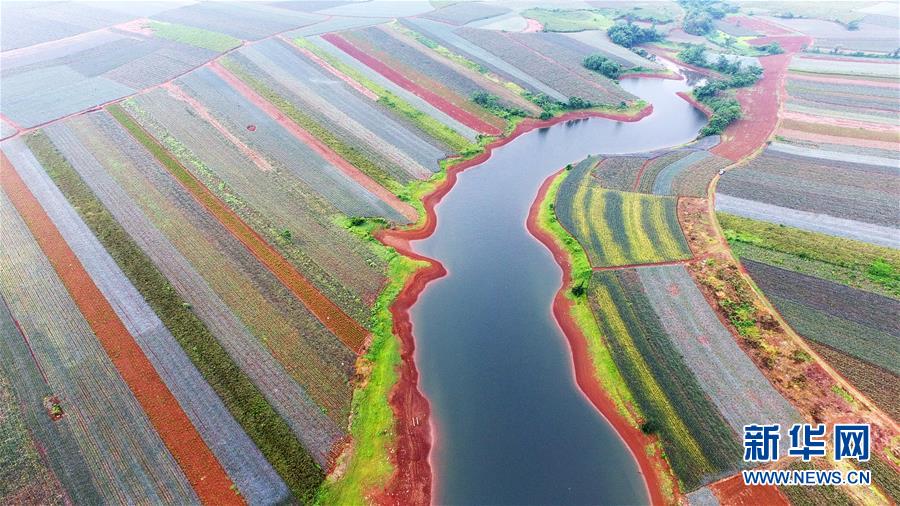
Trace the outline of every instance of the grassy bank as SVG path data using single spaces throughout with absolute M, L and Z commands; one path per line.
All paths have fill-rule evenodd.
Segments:
M 560 248 L 567 254 L 571 269 L 571 279 L 569 285 L 564 287 L 566 298 L 571 302 L 570 313 L 586 340 L 594 367 L 595 376 L 607 394 L 615 404 L 619 413 L 627 423 L 636 428 L 640 428 L 643 416 L 640 412 L 634 397 L 614 360 L 610 349 L 592 310 L 587 296 L 593 272 L 586 253 L 580 244 L 560 223 L 555 213 L 555 202 L 560 187 L 569 174 L 569 169 L 556 176 L 550 185 L 543 201 L 539 203 L 537 225 L 551 234 Z M 674 499 L 676 492 L 674 477 L 666 470 L 658 469 L 657 472 L 664 496 Z M 648 454 L 656 454 L 659 449 L 659 442 L 645 449 Z
M 77 211 L 82 219 L 176 339 L 194 365 L 222 400 L 226 407 L 299 500 L 306 502 L 312 498 L 324 477 L 322 470 L 298 440 L 284 420 L 276 413 L 260 391 L 235 363 L 189 306 L 177 293 L 165 277 L 97 198 L 75 170 L 62 156 L 42 132 L 27 137 L 26 142 L 59 189 Z

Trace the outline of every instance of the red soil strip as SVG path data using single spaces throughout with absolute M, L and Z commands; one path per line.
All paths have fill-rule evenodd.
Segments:
M 708 486 L 723 506 L 756 506 L 760 505 L 773 506 L 789 506 L 789 502 L 776 486 L 748 486 L 744 484 L 742 475 L 739 473 L 731 477 Z
M 202 119 L 208 123 L 223 137 L 237 147 L 239 151 L 251 160 L 260 170 L 268 172 L 274 170 L 266 159 L 244 143 L 219 122 L 208 110 L 204 105 L 194 98 L 186 93 L 179 87 L 175 84 L 170 82 L 160 86 L 167 91 L 169 95 L 178 100 L 184 102 L 198 114 Z M 247 129 L 252 132 L 256 130 L 255 125 L 248 125 Z
M 322 34 L 322 38 L 401 87 L 425 100 L 438 109 L 467 126 L 487 135 L 500 135 L 503 131 L 470 113 L 461 109 L 437 94 L 420 86 L 393 69 L 363 51 L 336 33 Z
M 539 32 L 543 31 L 543 25 L 538 21 L 534 19 L 526 19 L 526 26 L 522 33 L 532 33 Z
M 59 232 L 4 154 L 0 158 L 2 173 L 0 185 L 16 208 L 57 273 L 115 367 L 147 415 L 163 442 L 177 462 L 200 499 L 207 504 L 244 504 L 243 499 L 232 490 L 232 482 L 140 348 Z
M 309 59 L 349 85 L 361 94 L 374 101 L 379 101 L 379 96 L 368 88 L 359 83 L 310 51 L 304 48 L 299 47 L 287 40 L 290 46 Z
M 264 239 L 217 197 L 199 180 L 173 157 L 169 156 L 172 161 L 180 166 L 179 173 L 174 173 L 163 160 L 159 163 L 204 207 L 271 272 L 336 336 L 347 346 L 357 354 L 361 350 L 369 332 L 323 294 L 299 272 Z M 144 129 L 145 136 L 157 145 L 162 150 L 166 149 Z
M 413 223 L 417 217 L 417 212 L 412 206 L 406 203 L 351 164 L 312 134 L 302 128 L 284 114 L 274 105 L 258 94 L 245 83 L 232 74 L 216 61 L 209 63 L 208 67 L 249 101 L 262 110 L 296 138 L 367 190 L 389 205 L 400 214 Z
M 416 272 L 407 283 L 390 308 L 393 318 L 393 331 L 401 341 L 401 361 L 398 380 L 392 389 L 389 400 L 394 414 L 395 451 L 391 454 L 395 470 L 383 492 L 375 499 L 382 504 L 430 504 L 433 478 L 429 461 L 432 440 L 429 403 L 418 387 L 418 373 L 414 360 L 415 341 L 409 311 L 429 282 L 444 276 L 447 271 L 440 262 L 423 256 L 413 251 L 410 242 L 429 237 L 437 227 L 435 207 L 454 185 L 460 172 L 485 162 L 495 149 L 530 131 L 570 120 L 600 117 L 622 121 L 637 121 L 652 113 L 652 106 L 648 106 L 635 116 L 601 113 L 591 111 L 573 112 L 545 121 L 527 119 L 521 122 L 509 136 L 498 139 L 486 146 L 484 152 L 473 158 L 452 166 L 448 169 L 446 178 L 422 199 L 426 215 L 419 226 L 400 230 L 384 229 L 376 232 L 376 238 L 386 245 L 395 248 L 399 253 L 411 258 L 428 262 L 429 266 Z
M 728 126 L 722 136 L 722 142 L 710 150 L 714 154 L 724 157 L 736 162 L 750 155 L 762 147 L 773 133 L 778 122 L 778 113 L 785 96 L 784 83 L 788 66 L 794 53 L 810 42 L 808 37 L 784 37 L 755 39 L 750 43 L 758 45 L 776 41 L 780 43 L 785 50 L 784 54 L 766 56 L 759 58 L 765 74 L 755 86 L 738 90 L 737 99 L 742 107 L 743 117 Z
M 637 192 L 639 187 L 642 176 L 646 168 L 655 158 L 649 158 L 644 161 L 641 167 L 636 175 L 634 183 L 632 188 L 632 192 Z
M 586 396 L 612 426 L 626 445 L 637 463 L 647 489 L 651 504 L 658 505 L 666 504 L 662 494 L 660 478 L 656 472 L 654 464 L 668 467 L 660 456 L 647 456 L 646 446 L 653 440 L 633 427 L 621 416 L 615 403 L 607 394 L 597 379 L 587 340 L 577 323 L 571 316 L 572 302 L 565 297 L 565 288 L 571 283 L 571 267 L 567 253 L 557 245 L 554 237 L 540 226 L 538 219 L 540 207 L 552 182 L 561 171 L 548 177 L 541 186 L 529 212 L 527 226 L 529 232 L 551 251 L 556 261 L 563 270 L 562 284 L 553 301 L 553 313 L 571 348 L 576 382 Z
M 702 112 L 707 118 L 712 118 L 713 112 L 709 107 L 702 103 L 696 100 L 692 95 L 684 91 L 680 91 L 676 93 L 678 96 L 686 101 Z
M 1 113 L 0 114 L 0 120 L 1 120 L 6 123 L 15 128 L 16 130 L 21 131 L 22 127 L 12 120 L 6 116 Z

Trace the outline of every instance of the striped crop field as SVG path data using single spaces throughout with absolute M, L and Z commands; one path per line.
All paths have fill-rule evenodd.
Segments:
M 359 156 L 377 163 L 378 167 L 393 180 L 405 183 L 412 179 L 425 179 L 438 169 L 438 160 L 445 155 L 419 136 L 383 113 L 377 106 L 377 97 L 361 96 L 357 90 L 349 86 L 312 60 L 297 47 L 281 40 L 268 40 L 256 45 L 244 48 L 226 62 L 236 65 L 256 80 L 265 82 L 272 90 L 296 108 L 307 112 L 311 117 L 308 121 L 362 151 Z
M 4 161 L 0 207 L 6 244 L 14 245 L 0 260 L 2 290 L 15 324 L 4 323 L 4 328 L 18 331 L 0 341 L 5 373 L 20 380 L 14 384 L 20 405 L 26 406 L 30 429 L 45 451 L 54 472 L 74 501 L 88 503 L 134 501 L 196 503 L 198 498 L 184 474 L 106 351 L 54 266 L 9 198 L 15 187 L 10 186 L 11 170 Z M 56 423 L 51 419 L 61 412 L 63 416 Z M 46 311 L 31 311 L 35 307 L 44 307 Z
M 668 336 L 667 332 L 643 290 L 641 276 L 633 269 L 593 273 L 588 291 L 592 309 L 612 352 L 613 358 L 629 387 L 644 418 L 643 425 L 645 432 L 659 433 L 666 457 L 680 481 L 684 491 L 689 491 L 738 469 L 741 451 L 736 432 L 728 424 L 708 397 Z
M 200 319 L 193 312 L 193 308 L 177 294 L 161 272 L 96 197 L 74 169 L 54 147 L 45 134 L 35 134 L 27 138 L 29 148 L 40 157 L 43 168 L 116 262 L 133 285 L 153 309 L 199 371 L 259 450 L 272 465 L 297 498 L 308 497 L 321 481 L 321 471 L 285 422 L 273 409 L 247 376 L 238 367 Z M 233 435 L 232 439 L 216 441 L 217 455 L 237 484 L 241 493 L 252 502 L 259 498 L 265 500 L 280 500 L 285 494 L 282 484 L 268 472 L 265 462 L 257 463 L 249 480 L 243 475 L 244 469 L 233 469 L 241 460 L 253 463 L 259 453 L 252 448 L 247 449 L 242 437 L 229 428 L 228 415 L 223 415 L 215 424 L 216 436 Z M 197 397 L 189 402 L 208 401 L 194 415 L 202 417 L 205 411 L 218 409 L 214 400 L 202 394 L 201 384 L 191 394 Z M 152 326 L 146 332 L 166 333 L 160 327 Z M 179 372 L 186 374 L 191 370 L 183 366 Z M 178 355 L 175 351 L 166 355 Z
M 469 127 L 415 93 L 386 77 L 371 67 L 327 41 L 320 36 L 311 36 L 304 38 L 293 39 L 294 44 L 311 52 L 346 75 L 375 93 L 379 96 L 378 103 L 401 121 L 420 129 L 438 142 L 438 147 L 455 151 L 464 151 L 468 143 L 476 140 L 480 132 Z
M 171 334 L 109 255 L 48 176 L 24 142 L 17 139 L 4 145 L 4 150 L 31 192 L 40 201 L 43 208 L 125 326 L 141 348 L 200 434 L 244 497 L 253 502 L 277 501 L 287 495 L 287 489 L 254 445 L 227 411 L 219 398 L 202 377 Z
M 502 58 L 471 42 L 457 34 L 453 26 L 423 18 L 404 18 L 400 23 L 424 35 L 454 52 L 481 66 L 492 73 L 533 93 L 542 93 L 553 99 L 564 102 L 568 98 L 539 80 L 506 61 Z
M 476 105 L 470 98 L 471 93 L 483 89 L 473 81 L 472 77 L 425 53 L 425 48 L 419 49 L 400 40 L 377 26 L 340 33 L 323 35 L 324 39 L 393 82 L 425 100 L 448 115 L 480 133 L 490 135 L 499 135 L 505 127 L 505 121 Z M 411 60 L 401 62 L 400 55 L 404 55 Z
M 20 402 L 4 366 L 3 354 L 0 350 L 0 479 L 0 502 L 7 504 L 35 504 L 58 505 L 64 504 L 65 491 L 53 472 L 48 461 L 39 451 L 38 443 L 34 438 L 36 434 L 29 430 L 29 410 L 23 406 L 27 402 Z M 5 300 L 0 295 L 0 332 L 5 339 L 15 339 L 17 330 L 9 313 Z M 17 382 L 22 380 L 16 376 Z
M 717 187 L 718 194 L 738 199 L 732 209 L 716 206 L 720 210 L 753 218 L 753 206 L 741 206 L 740 201 L 752 201 L 763 205 L 794 210 L 771 216 L 768 221 L 784 220 L 786 225 L 799 226 L 787 220 L 799 220 L 799 216 L 808 215 L 809 229 L 833 224 L 835 229 L 844 228 L 848 237 L 882 244 L 896 242 L 897 230 L 900 225 L 900 216 L 897 212 L 896 195 L 900 188 L 900 175 L 894 167 L 809 157 L 771 148 L 748 164 L 723 176 Z
M 99 199 L 206 325 L 234 360 L 286 420 L 310 452 L 323 463 L 332 443 L 343 434 L 324 412 L 322 407 L 337 420 L 348 409 L 349 389 L 344 380 L 349 373 L 343 363 L 353 356 L 268 270 L 182 187 L 128 132 L 105 112 L 81 117 L 46 129 L 48 137 Z
M 717 218 L 733 251 L 742 260 L 747 259 L 819 278 L 869 292 L 895 298 L 900 297 L 900 253 L 897 249 L 757 220 L 720 212 Z
M 252 158 L 222 137 L 210 124 L 199 119 L 185 102 L 176 99 L 164 90 L 156 90 L 123 103 L 123 108 L 149 133 L 157 140 L 187 169 L 234 212 L 287 257 L 297 269 L 321 291 L 359 322 L 368 320 L 368 304 L 373 300 L 383 281 L 384 266 L 364 244 L 335 224 L 334 217 L 340 215 L 340 211 L 323 199 L 308 185 L 287 171 L 261 171 Z M 291 233 L 286 238 L 285 230 Z
M 705 299 L 683 265 L 644 267 L 637 269 L 644 291 L 672 342 L 707 394 L 736 433 L 742 433 L 744 425 L 755 423 L 779 423 L 784 426 L 800 419 L 799 415 L 787 400 L 777 391 L 745 353 L 740 348 L 729 330 L 723 325 Z
M 516 34 L 499 31 L 462 27 L 455 32 L 471 43 L 489 52 L 568 98 L 577 97 L 598 105 L 618 106 L 622 101 L 628 102 L 635 99 L 610 80 L 583 67 L 574 65 L 575 55 L 588 51 L 583 43 L 559 34 L 536 33 L 532 34 Z M 558 62 L 556 58 L 561 58 L 564 63 Z
M 561 185 L 555 204 L 556 213 L 564 227 L 582 244 L 593 266 L 599 267 L 644 264 L 687 259 L 691 254 L 677 219 L 675 198 L 609 190 L 600 187 L 591 176 L 593 161 L 589 159 L 575 167 Z
M 743 264 L 759 287 L 765 292 L 793 328 L 800 334 L 808 339 L 824 344 L 885 369 L 900 376 L 900 327 L 895 317 L 900 311 L 900 300 L 865 292 L 820 279 L 745 259 Z

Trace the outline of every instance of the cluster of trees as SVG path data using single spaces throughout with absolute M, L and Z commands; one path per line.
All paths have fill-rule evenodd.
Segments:
M 646 28 L 635 24 L 631 22 L 617 23 L 608 29 L 607 33 L 613 43 L 629 48 L 643 43 L 657 41 L 662 39 L 662 34 L 652 27 Z
M 727 13 L 733 13 L 738 11 L 738 7 L 719 0 L 677 0 L 685 12 L 682 28 L 685 32 L 696 35 L 706 35 L 714 29 L 715 20 L 723 18 Z
M 588 69 L 599 73 L 611 79 L 618 79 L 624 70 L 620 64 L 600 54 L 593 54 L 583 59 L 583 66 Z
M 709 122 L 701 131 L 701 135 L 712 135 L 722 133 L 729 124 L 741 117 L 742 113 L 741 107 L 738 101 L 732 97 L 722 96 L 720 92 L 730 89 L 750 86 L 757 82 L 762 75 L 762 68 L 755 65 L 744 67 L 739 59 L 731 60 L 722 55 L 712 64 L 707 63 L 705 48 L 701 45 L 691 45 L 677 55 L 681 60 L 695 65 L 713 69 L 728 76 L 724 79 L 714 79 L 695 89 L 693 93 L 696 99 L 710 108 L 713 114 Z
M 505 119 L 516 116 L 522 117 L 526 116 L 525 111 L 519 108 L 513 108 L 503 104 L 497 96 L 480 90 L 473 93 L 471 97 L 472 101 L 478 105 Z

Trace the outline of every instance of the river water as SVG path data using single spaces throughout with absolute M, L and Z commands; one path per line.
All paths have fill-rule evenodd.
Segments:
M 643 504 L 649 501 L 637 465 L 626 446 L 575 384 L 570 348 L 551 314 L 551 303 L 561 283 L 561 271 L 548 250 L 529 234 L 524 224 L 540 184 L 552 173 L 591 154 L 637 152 L 681 144 L 694 139 L 706 118 L 675 93 L 689 89 L 685 81 L 654 79 L 623 79 L 622 87 L 653 104 L 655 112 L 638 122 L 629 123 L 597 118 L 569 122 L 527 133 L 495 151 L 489 160 L 460 174 L 456 185 L 437 207 L 437 227 L 432 237 L 412 243 L 415 251 L 440 261 L 450 274 L 431 283 L 411 310 L 416 344 L 415 360 L 421 377 L 421 388 L 430 402 L 436 438 L 431 457 L 435 478 L 433 496 L 435 504 Z

